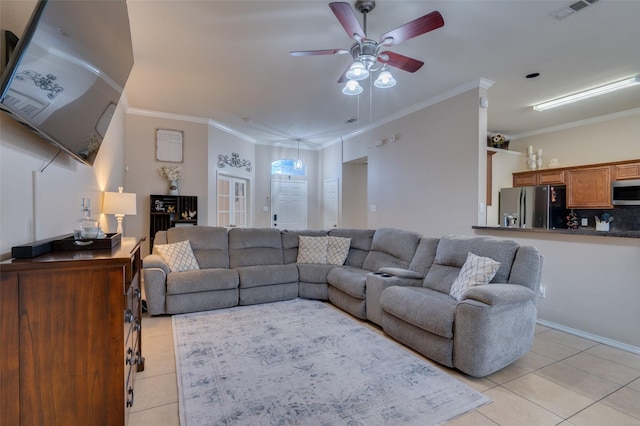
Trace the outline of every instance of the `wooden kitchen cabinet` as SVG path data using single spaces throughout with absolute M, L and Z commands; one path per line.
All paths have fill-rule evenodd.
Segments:
M 567 171 L 567 208 L 612 208 L 611 184 L 612 180 L 612 166 L 600 166 L 575 169 L 571 169 Z
M 0 359 L 0 425 L 126 425 L 129 410 L 133 406 L 135 373 L 144 369 L 141 345 L 140 240 L 123 237 L 121 244 L 112 249 L 53 252 L 29 259 L 16 259 L 0 263 L 0 342 L 2 353 Z
M 640 162 L 634 162 L 636 163 L 618 164 L 614 165 L 614 180 L 639 179 L 640 179 Z
M 538 173 L 535 171 L 528 172 L 523 172 L 513 173 L 513 187 L 527 186 L 531 186 L 538 185 Z
M 565 170 L 546 170 L 538 172 L 538 185 L 562 185 L 566 184 Z

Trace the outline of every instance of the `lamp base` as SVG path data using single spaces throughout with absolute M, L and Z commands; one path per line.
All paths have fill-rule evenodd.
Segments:
M 117 228 L 116 233 L 123 234 L 123 220 L 125 215 L 123 214 L 115 214 L 115 216 L 117 220 Z

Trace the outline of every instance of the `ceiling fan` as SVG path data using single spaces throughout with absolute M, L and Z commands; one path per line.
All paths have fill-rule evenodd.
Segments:
M 362 88 L 356 81 L 366 79 L 372 71 L 382 70 L 375 82 L 376 87 L 385 88 L 395 85 L 395 80 L 387 70 L 387 65 L 412 73 L 417 72 L 425 63 L 421 61 L 389 51 L 379 51 L 385 46 L 392 46 L 444 26 L 444 21 L 439 11 L 434 11 L 381 35 L 378 42 L 367 38 L 367 14 L 375 8 L 375 0 L 356 0 L 355 8 L 363 14 L 363 28 L 358 21 L 354 11 L 347 2 L 331 2 L 329 6 L 347 33 L 356 42 L 348 49 L 332 49 L 289 52 L 293 56 L 334 55 L 351 54 L 353 61 L 339 79 L 338 83 L 348 82 L 342 93 L 356 95 L 362 92 Z M 381 63 L 382 67 L 376 68 L 377 62 Z

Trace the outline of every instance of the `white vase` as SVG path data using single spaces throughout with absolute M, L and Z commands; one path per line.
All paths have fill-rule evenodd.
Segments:
M 178 185 L 177 180 L 169 180 L 169 191 L 168 195 L 179 195 Z

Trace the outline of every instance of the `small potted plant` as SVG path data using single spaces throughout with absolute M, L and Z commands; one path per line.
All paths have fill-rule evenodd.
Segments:
M 508 150 L 509 144 L 509 140 L 503 135 L 498 133 L 498 134 L 487 136 L 488 142 L 488 146 L 495 148 Z

